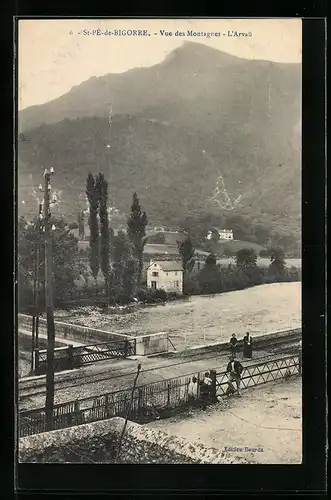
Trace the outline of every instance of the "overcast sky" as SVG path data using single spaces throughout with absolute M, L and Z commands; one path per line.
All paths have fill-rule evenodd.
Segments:
M 240 20 L 228 19 L 208 20 L 204 19 L 196 20 L 179 19 L 175 20 L 127 20 L 101 20 L 67 19 L 65 20 L 20 20 L 18 36 L 18 79 L 19 101 L 18 105 L 20 109 L 37 104 L 41 104 L 58 97 L 92 76 L 101 76 L 108 73 L 120 73 L 137 66 L 150 66 L 162 61 L 167 54 L 187 40 L 199 42 L 237 56 L 249 59 L 263 59 L 278 62 L 301 62 L 301 19 L 282 19 L 278 20 L 252 19 Z M 158 32 L 163 29 L 174 33 L 178 30 L 186 33 L 188 30 L 226 33 L 230 30 L 252 32 L 252 37 L 232 37 L 224 36 L 212 38 L 180 36 L 163 37 Z M 152 33 L 150 37 L 83 36 L 80 32 L 85 29 L 145 29 Z

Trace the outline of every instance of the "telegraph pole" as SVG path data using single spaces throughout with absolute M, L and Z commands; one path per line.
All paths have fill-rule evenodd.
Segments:
M 52 270 L 52 251 L 50 235 L 50 188 L 50 178 L 53 173 L 53 167 L 49 170 L 45 170 L 44 175 L 45 180 L 44 185 L 44 221 L 45 243 L 45 290 L 47 325 L 47 361 L 46 384 L 46 399 L 45 403 L 46 419 L 46 430 L 52 430 L 53 418 L 54 396 L 54 359 L 55 337 L 55 331 L 53 305 L 53 300 L 52 285 L 53 281 Z

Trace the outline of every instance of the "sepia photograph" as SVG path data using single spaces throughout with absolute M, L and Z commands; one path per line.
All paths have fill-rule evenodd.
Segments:
M 301 174 L 302 92 L 302 19 L 19 19 L 16 36 L 16 133 L 17 308 L 16 312 L 17 452 L 19 463 L 198 464 L 302 464 Z

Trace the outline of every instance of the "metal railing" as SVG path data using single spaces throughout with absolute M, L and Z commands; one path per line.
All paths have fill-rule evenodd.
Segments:
M 74 347 L 70 345 L 66 347 L 55 348 L 54 353 L 54 371 L 58 372 L 64 370 L 79 367 L 85 364 L 109 359 L 122 358 L 136 354 L 136 338 L 113 341 Z M 34 349 L 34 372 L 37 374 L 41 374 L 46 373 L 47 367 L 47 350 Z
M 280 379 L 283 378 L 287 378 L 301 373 L 301 358 L 299 354 L 292 356 L 281 358 L 262 363 L 255 364 L 244 368 L 241 377 L 241 387 L 244 389 Z M 216 374 L 216 395 L 224 396 L 226 393 L 229 381 L 227 372 L 221 372 Z
M 196 376 L 199 382 L 203 377 L 203 373 L 196 372 L 191 374 L 137 387 L 134 392 L 132 406 L 128 408 L 132 389 L 121 390 L 98 396 L 90 397 L 57 405 L 53 412 L 53 429 L 58 429 L 120 416 L 124 417 L 128 414 L 130 420 L 141 423 L 154 420 L 157 416 L 161 418 L 169 415 L 172 411 L 187 408 L 190 403 L 188 392 L 188 387 L 192 376 Z M 245 368 L 242 377 L 242 385 L 243 389 L 283 378 L 289 378 L 301 373 L 301 354 L 251 365 Z M 19 413 L 19 433 L 21 437 L 46 431 L 45 409 L 40 409 L 24 411 Z M 211 393 L 211 401 L 215 401 L 218 395 L 225 395 L 228 382 L 228 376 L 226 371 L 219 372 L 211 370 L 213 385 Z

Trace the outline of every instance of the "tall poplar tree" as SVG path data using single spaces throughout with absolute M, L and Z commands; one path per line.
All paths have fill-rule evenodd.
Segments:
M 89 240 L 90 246 L 90 266 L 95 282 L 97 278 L 100 266 L 99 249 L 99 229 L 98 212 L 99 200 L 98 191 L 96 188 L 96 184 L 93 174 L 89 173 L 87 178 L 86 185 L 86 194 L 88 199 L 89 205 L 89 220 L 90 236 Z
M 184 271 L 184 279 L 183 284 L 184 292 L 188 291 L 187 290 L 187 286 L 189 274 L 193 270 L 195 262 L 195 251 L 190 235 L 182 241 L 177 243 L 179 252 L 182 260 L 182 264 Z
M 178 241 L 178 249 L 181 256 L 183 268 L 185 273 L 187 273 L 191 272 L 194 266 L 195 262 L 195 251 L 190 236 L 189 236 L 179 243 Z
M 100 237 L 100 265 L 105 281 L 106 286 L 107 294 L 109 294 L 109 290 L 110 266 L 110 231 L 108 213 L 108 184 L 104 177 L 104 174 L 100 173 L 96 178 L 96 189 L 98 194 L 99 204 Z
M 80 240 L 83 240 L 85 235 L 85 220 L 84 211 L 82 210 L 78 212 L 77 218 L 79 235 Z
M 140 287 L 143 263 L 143 251 L 147 240 L 146 233 L 146 226 L 148 221 L 147 217 L 146 212 L 142 211 L 137 194 L 138 193 L 134 193 L 131 208 L 131 212 L 127 223 L 128 231 L 127 233 L 132 245 L 133 250 L 133 254 L 137 261 L 138 265 L 136 281 L 136 287 L 139 288 Z

